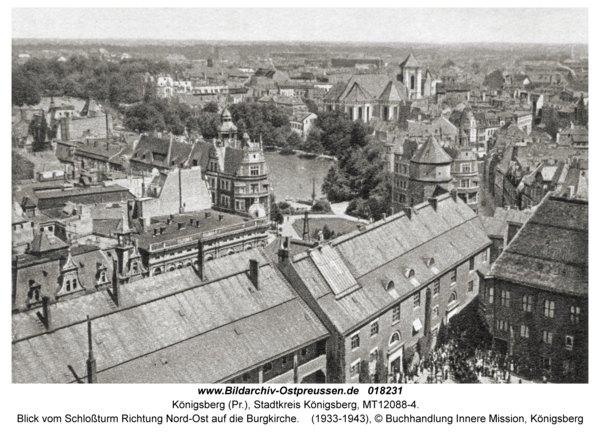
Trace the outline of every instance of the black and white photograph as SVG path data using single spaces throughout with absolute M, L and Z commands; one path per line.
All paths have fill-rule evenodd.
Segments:
M 358 385 L 413 389 L 412 384 L 544 385 L 590 383 L 588 276 L 589 114 L 588 9 L 580 7 L 474 8 L 228 8 L 25 8 L 13 7 L 11 51 L 11 384 L 93 384 Z

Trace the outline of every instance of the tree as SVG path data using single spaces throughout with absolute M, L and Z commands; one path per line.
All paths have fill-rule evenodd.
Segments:
M 316 114 L 318 111 L 318 106 L 316 102 L 314 100 L 310 99 L 306 98 L 308 99 L 304 99 L 304 102 L 307 107 L 309 111 L 309 112 L 314 113 Z
M 319 155 L 323 153 L 324 149 L 322 142 L 322 131 L 318 128 L 312 128 L 308 134 L 305 142 L 303 148 L 307 152 L 313 153 Z
M 284 218 L 280 208 L 273 200 L 271 207 L 270 217 L 272 221 L 278 224 L 282 224 L 284 222 Z
M 162 115 L 153 105 L 145 104 L 140 104 L 128 109 L 125 114 L 125 120 L 124 122 L 127 128 L 141 132 L 155 131 L 155 129 L 164 130 L 166 127 L 165 121 Z
M 285 148 L 292 150 L 295 149 L 299 149 L 302 145 L 302 141 L 299 135 L 295 132 L 291 132 L 286 139 Z
M 17 68 L 12 75 L 12 104 L 17 106 L 28 105 L 37 105 L 41 100 L 38 84 L 24 73 L 22 68 Z
M 202 110 L 203 112 L 212 113 L 219 113 L 220 110 L 219 109 L 218 103 L 215 101 L 209 101 L 203 106 Z

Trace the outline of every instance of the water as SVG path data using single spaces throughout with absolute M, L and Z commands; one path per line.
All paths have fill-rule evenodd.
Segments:
M 265 151 L 265 159 L 268 165 L 269 171 L 269 179 L 277 201 L 283 201 L 288 198 L 295 200 L 310 200 L 312 192 L 313 177 L 315 182 L 315 190 L 317 198 L 326 197 L 321 191 L 321 187 L 329 169 L 335 162 L 330 159 L 312 158 L 314 159 L 302 158 L 296 155 L 282 155 L 277 152 Z

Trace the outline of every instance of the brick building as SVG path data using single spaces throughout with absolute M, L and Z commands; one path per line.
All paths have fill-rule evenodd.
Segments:
M 521 368 L 540 377 L 544 375 L 557 382 L 588 382 L 588 201 L 558 197 L 548 194 L 491 268 L 484 281 L 485 289 L 480 297 L 481 307 L 495 340 L 496 347 L 513 355 Z

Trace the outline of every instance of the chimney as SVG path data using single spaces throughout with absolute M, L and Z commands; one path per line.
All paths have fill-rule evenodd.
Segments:
M 203 258 L 204 252 L 203 244 L 201 240 L 199 240 L 198 243 L 198 261 L 197 270 L 201 281 L 204 280 L 204 262 Z
M 158 234 L 159 230 L 159 229 L 155 227 L 154 230 L 153 236 L 156 236 Z
M 119 306 L 119 292 L 118 269 L 118 264 L 117 260 L 113 260 L 113 268 L 112 287 L 112 291 L 108 291 L 111 298 L 117 307 Z
M 38 312 L 36 314 L 37 316 L 44 325 L 47 330 L 50 330 L 52 325 L 51 320 L 51 314 L 49 306 L 49 302 L 50 298 L 47 296 L 43 296 L 42 299 L 42 313 Z
M 282 240 L 280 247 L 278 251 L 278 262 L 281 263 L 287 263 L 289 260 L 289 244 L 290 238 L 285 236 Z
M 569 196 L 568 196 L 570 199 L 574 197 L 575 193 L 575 186 L 572 185 L 568 187 L 569 191 Z
M 173 214 L 172 216 L 171 214 L 167 220 L 167 224 L 170 225 L 172 224 L 174 218 Z
M 437 211 L 438 200 L 437 197 L 432 197 L 427 199 L 430 205 L 433 209 L 435 211 Z
M 179 222 L 178 225 L 178 230 L 182 230 L 185 229 L 185 223 L 183 222 Z
M 450 190 L 450 195 L 452 198 L 454 202 L 457 202 L 457 192 L 456 190 L 452 190 L 451 192 Z
M 249 271 L 250 275 L 250 279 L 257 290 L 260 290 L 259 283 L 259 266 L 258 261 L 254 259 L 250 259 L 250 269 Z
M 200 225 L 200 221 L 198 220 L 196 220 L 196 227 L 199 227 Z
M 404 214 L 409 218 L 407 219 L 412 220 L 412 208 L 408 206 L 403 207 Z
M 92 334 L 91 321 L 89 315 L 87 317 L 88 345 L 88 358 L 86 363 L 87 371 L 87 383 L 97 383 L 97 378 L 96 361 L 93 355 L 92 338 Z
M 161 226 L 160 229 L 160 234 L 162 235 L 164 232 L 165 227 L 163 226 Z
M 383 219 L 385 222 L 387 215 L 386 213 L 385 213 L 381 214 L 383 215 Z

